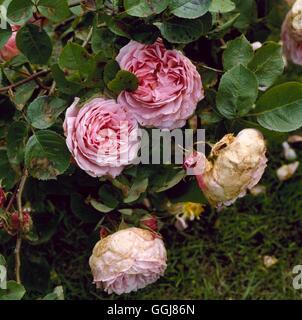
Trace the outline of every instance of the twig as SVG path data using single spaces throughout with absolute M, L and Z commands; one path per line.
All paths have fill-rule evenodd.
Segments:
M 84 49 L 90 40 L 92 36 L 93 32 L 93 27 L 91 27 L 88 34 L 86 39 L 85 40 L 82 45 L 82 46 Z
M 20 273 L 21 261 L 20 256 L 22 241 L 22 234 L 23 216 L 22 199 L 22 195 L 24 188 L 28 175 L 28 174 L 27 170 L 25 170 L 20 182 L 20 184 L 17 193 L 17 203 L 19 219 L 19 223 L 20 227 L 17 236 L 15 251 L 15 269 L 16 279 L 17 283 L 21 284 L 21 278 Z
M 47 70 L 44 70 L 39 72 L 38 72 L 32 75 L 25 79 L 19 81 L 8 86 L 1 88 L 0 89 L 0 93 L 3 93 L 13 89 L 26 83 L 36 79 L 37 78 L 46 75 L 51 71 Z
M 11 197 L 7 206 L 5 210 L 6 213 L 8 213 L 16 197 L 17 193 L 17 189 L 15 189 L 14 192 Z

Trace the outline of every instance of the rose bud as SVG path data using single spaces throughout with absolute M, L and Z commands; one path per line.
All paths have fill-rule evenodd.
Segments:
M 282 27 L 282 31 L 281 36 L 283 44 L 283 51 L 286 58 L 296 64 L 302 65 L 302 6 L 302 0 L 297 0 L 294 4 L 292 8 L 286 17 Z
M 16 36 L 17 32 L 20 28 L 19 26 L 13 25 L 11 26 L 12 30 L 12 33 L 10 37 L 6 43 L 2 48 L 0 51 L 0 56 L 4 61 L 8 61 L 15 57 L 16 56 L 20 54 L 19 50 L 16 45 Z
M 152 231 L 156 232 L 158 229 L 157 217 L 154 215 L 145 215 L 140 221 L 141 226 L 144 228 L 150 229 Z
M 287 165 L 285 165 L 281 166 L 277 171 L 277 175 L 279 180 L 281 181 L 285 181 L 288 180 L 293 177 L 298 168 L 300 163 L 298 161 L 291 164 Z
M 32 219 L 29 213 L 25 211 L 24 210 L 23 215 L 22 228 L 21 228 L 24 233 L 28 233 L 31 229 L 33 225 Z M 16 232 L 20 230 L 20 221 L 19 214 L 18 212 L 14 212 L 11 216 L 11 229 Z
M 102 239 L 108 236 L 108 234 L 109 234 L 107 229 L 105 227 L 101 227 L 100 232 L 100 239 Z
M 135 74 L 139 81 L 139 87 L 133 92 L 125 91 L 121 92 L 118 98 L 119 103 L 128 107 L 131 112 L 142 126 L 149 127 L 155 127 L 165 129 L 173 129 L 183 127 L 187 119 L 192 116 L 196 108 L 198 102 L 204 98 L 204 92 L 200 75 L 192 62 L 179 51 L 175 50 L 167 50 L 164 45 L 161 39 L 150 45 L 145 45 L 131 40 L 126 46 L 121 49 L 116 59 L 122 69 L 124 69 Z
M 126 166 L 134 162 L 137 156 L 139 145 L 139 133 L 138 124 L 131 112 L 126 109 L 123 105 L 119 104 L 112 100 L 100 98 L 96 98 L 84 104 L 81 108 L 78 106 L 79 98 L 76 98 L 73 104 L 67 109 L 64 124 L 64 129 L 66 137 L 66 143 L 70 151 L 78 166 L 88 174 L 93 177 L 110 176 L 114 178 L 119 175 Z
M 198 159 L 193 169 L 200 187 L 204 194 L 212 205 L 218 208 L 224 206 L 228 206 L 234 203 L 236 199 L 245 196 L 248 189 L 251 189 L 258 184 L 266 168 L 267 159 L 265 155 L 266 151 L 265 141 L 262 135 L 258 130 L 252 129 L 245 129 L 235 137 L 231 134 L 227 135 L 214 146 L 208 159 L 202 154 L 193 153 L 185 162 L 185 167 Z
M 154 283 L 159 277 L 163 275 L 166 268 L 166 259 L 167 261 L 166 250 L 163 241 L 155 233 L 145 229 L 135 228 L 128 228 L 119 231 L 99 241 L 95 246 L 89 262 L 94 279 L 97 288 L 102 288 L 109 294 L 113 293 L 120 294 L 132 292 L 145 287 L 149 284 Z
M 6 200 L 6 196 L 4 191 L 0 186 L 0 208 L 3 208 L 5 204 Z

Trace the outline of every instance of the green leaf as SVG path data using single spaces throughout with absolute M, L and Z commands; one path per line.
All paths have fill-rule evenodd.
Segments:
M 95 209 L 100 212 L 105 213 L 107 213 L 112 211 L 116 208 L 112 207 L 114 208 L 109 207 L 102 203 L 97 201 L 94 199 L 90 199 L 90 203 L 94 209 Z
M 49 130 L 43 130 L 35 133 L 29 140 L 26 146 L 25 157 L 25 163 L 31 175 L 36 178 L 43 180 L 53 179 L 57 176 L 63 173 L 68 168 L 70 160 L 70 155 L 66 145 L 65 140 L 61 136 L 54 132 Z
M 0 253 L 0 266 L 6 266 L 6 261 L 4 257 L 4 255 L 3 257 Z
M 241 32 L 244 32 L 252 23 L 256 23 L 257 19 L 257 5 L 255 0 L 233 0 L 236 6 L 236 8 L 235 12 L 237 12 L 240 14 L 234 25 L 234 27 L 238 28 Z
M 14 103 L 17 105 L 18 109 L 18 110 L 22 110 L 27 101 L 30 99 L 33 93 L 37 86 L 37 84 L 34 80 L 29 82 L 28 82 L 16 88 L 16 90 L 15 94 L 13 98 Z
M 236 6 L 233 1 L 229 0 L 212 0 L 209 10 L 210 12 L 217 13 L 225 13 L 233 11 L 236 7 Z
M 247 66 L 250 61 L 253 57 L 253 50 L 251 45 L 244 35 L 242 35 L 234 40 L 230 41 L 227 43 L 227 47 L 223 54 L 223 62 L 224 68 L 225 70 L 229 70 L 236 66 L 240 64 Z
M 160 32 L 156 26 L 152 25 L 143 24 L 141 25 L 132 27 L 130 31 L 129 31 L 131 38 L 132 39 L 138 42 L 145 44 L 153 44 L 157 39 L 160 35 Z
M 194 41 L 198 39 L 203 35 L 204 35 L 211 29 L 212 25 L 212 19 L 211 14 L 207 14 L 199 18 L 190 20 L 186 19 L 176 18 L 170 19 L 161 23 L 154 23 L 160 30 L 163 37 L 167 40 L 172 43 L 189 43 Z
M 271 86 L 276 80 L 283 72 L 284 68 L 284 61 L 282 55 L 282 48 L 279 44 L 272 42 L 267 42 L 259 49 L 255 52 L 255 56 L 248 65 L 248 68 L 253 71 L 256 75 L 258 79 L 259 85 L 267 87 Z
M 147 0 L 149 1 L 143 0 L 124 0 L 124 6 L 127 13 L 128 14 L 132 16 L 139 17 L 147 17 L 155 14 L 159 14 L 160 13 L 166 9 L 170 1 L 166 0 Z
M 117 47 L 115 43 L 117 36 L 113 33 L 107 28 L 98 28 L 94 27 L 91 41 L 92 49 L 94 53 L 98 53 L 101 52 L 104 56 L 108 58 L 112 58 L 116 56 L 118 52 L 118 51 Z
M 68 4 L 66 0 L 39 0 L 38 5 L 38 9 L 41 14 L 50 20 L 56 23 L 60 22 L 68 18 L 71 14 L 70 10 L 69 9 Z
M 99 212 L 86 203 L 84 198 L 81 194 L 73 193 L 75 194 L 71 194 L 70 201 L 70 205 L 72 213 L 78 218 L 84 222 L 89 223 L 95 223 L 99 221 L 100 220 L 100 216 Z
M 16 38 L 16 42 L 17 46 L 20 50 L 28 59 L 31 63 L 36 64 L 46 64 L 48 61 L 52 53 L 52 44 L 50 39 L 47 33 L 42 29 L 35 25 L 31 24 L 27 24 L 18 31 Z
M 0 300 L 21 300 L 26 292 L 24 287 L 16 282 L 11 280 L 7 282 L 7 289 L 0 289 Z
M 170 9 L 173 14 L 178 17 L 183 18 L 190 19 L 194 19 L 202 16 L 209 11 L 210 3 L 211 5 L 211 0 L 171 0 L 169 6 Z
M 59 115 L 67 108 L 66 101 L 56 97 L 44 96 L 40 96 L 33 101 L 28 107 L 27 116 L 33 127 L 40 129 L 44 129 L 48 128 L 53 125 L 56 121 Z
M 289 82 L 274 87 L 263 94 L 256 104 L 256 108 L 253 113 L 257 116 L 258 123 L 265 128 L 279 132 L 288 132 L 296 130 L 302 126 L 302 84 L 297 82 Z
M 63 300 L 65 299 L 64 295 L 64 291 L 62 286 L 58 286 L 53 290 L 54 291 L 48 294 L 44 297 L 43 296 L 43 300 Z
M 31 0 L 12 0 L 9 5 L 7 9 L 7 17 L 13 22 L 20 25 L 25 23 L 32 17 L 33 13 L 33 4 Z
M 108 61 L 104 68 L 104 73 L 103 75 L 105 84 L 107 84 L 115 78 L 118 72 L 119 70 L 120 72 L 120 67 L 116 60 L 111 60 L 109 61 Z
M 11 36 L 12 35 L 12 31 L 10 27 L 6 28 L 8 29 L 0 29 L 0 49 L 2 49 L 7 42 Z
M 136 179 L 130 189 L 127 196 L 124 200 L 125 203 L 128 203 L 133 202 L 139 199 L 140 195 L 145 192 L 148 186 L 148 178 L 143 178 L 145 179 Z
M 69 42 L 63 49 L 59 59 L 59 65 L 61 69 L 67 68 L 68 69 L 78 71 L 85 77 L 89 76 L 93 71 L 95 67 L 95 63 L 94 61 L 86 50 L 86 49 L 79 45 L 75 43 Z
M 258 82 L 256 76 L 252 72 L 242 65 L 238 65 L 224 74 L 221 80 L 216 100 L 218 111 L 224 116 L 229 119 L 231 119 L 242 116 L 249 112 L 252 108 L 257 98 L 258 94 Z
M 108 88 L 115 93 L 118 94 L 124 90 L 129 91 L 134 91 L 137 89 L 138 85 L 138 80 L 136 76 L 132 73 L 125 70 L 122 70 L 118 71 L 115 78 L 107 84 Z
M 162 182 L 161 186 L 154 188 L 154 191 L 158 193 L 163 192 L 172 188 L 178 184 L 186 175 L 185 171 L 183 170 L 178 171 L 178 172 L 174 170 L 174 172 L 170 171 L 169 174 L 166 175 L 164 180 Z
M 7 154 L 9 161 L 12 165 L 17 165 L 21 163 L 23 161 L 24 157 L 24 152 L 26 144 L 28 137 L 28 128 L 26 123 L 22 121 L 17 121 L 12 124 L 9 128 L 7 136 Z
M 2 187 L 3 187 L 7 190 L 11 189 L 15 184 L 17 181 L 17 174 L 12 168 L 10 163 L 9 163 L 6 150 L 0 150 L 0 179 Z
M 64 73 L 57 64 L 55 64 L 51 66 L 51 70 L 53 77 L 56 82 L 57 87 L 61 92 L 66 94 L 69 95 L 76 95 L 82 88 L 82 86 L 78 83 L 67 80 Z

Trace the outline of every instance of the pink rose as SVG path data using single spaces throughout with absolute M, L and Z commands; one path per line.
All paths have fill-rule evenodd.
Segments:
M 100 240 L 95 246 L 89 261 L 95 284 L 99 288 L 103 288 L 106 292 L 119 294 L 128 293 L 132 291 L 136 291 L 156 281 L 159 277 L 163 275 L 166 268 L 166 262 L 167 258 L 166 251 L 163 241 L 155 233 L 148 230 L 137 228 L 128 228 L 119 231 Z
M 67 110 L 64 125 L 64 129 L 66 137 L 66 143 L 78 166 L 92 176 L 97 177 L 108 175 L 112 177 L 116 177 L 121 173 L 125 166 L 132 163 L 136 158 L 139 146 L 138 129 L 138 124 L 127 109 L 113 100 L 108 100 L 101 98 L 96 98 L 88 102 L 81 108 L 77 106 L 80 98 L 76 98 L 73 104 Z
M 296 64 L 302 65 L 302 0 L 297 0 L 293 7 L 286 17 L 282 27 L 282 31 L 281 36 L 283 43 L 283 51 L 286 58 Z
M 194 112 L 198 102 L 204 98 L 204 93 L 200 76 L 195 67 L 182 53 L 176 50 L 166 50 L 161 40 L 159 40 L 151 45 L 145 45 L 131 40 L 126 46 L 121 49 L 116 59 L 122 68 L 135 74 L 140 82 L 137 90 L 133 92 L 124 91 L 119 95 L 118 100 L 121 104 L 128 106 L 128 107 L 142 126 L 172 129 L 181 127 L 185 125 L 186 121 Z
M 11 25 L 12 30 L 12 34 L 8 41 L 7 42 L 0 51 L 0 57 L 5 61 L 7 61 L 11 59 L 19 54 L 19 51 L 16 45 L 16 37 L 17 31 L 21 28 L 18 26 L 13 25 L 12 27 Z

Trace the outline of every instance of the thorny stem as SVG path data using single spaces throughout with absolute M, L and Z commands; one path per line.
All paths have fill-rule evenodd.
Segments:
M 41 76 L 47 75 L 50 71 L 49 70 L 45 70 L 38 72 L 34 74 L 33 74 L 27 78 L 19 81 L 8 86 L 1 88 L 0 89 L 0 93 L 3 93 L 13 89 L 26 83 L 36 79 Z
M 21 284 L 21 278 L 20 273 L 21 261 L 20 256 L 22 241 L 22 232 L 20 227 L 17 236 L 15 251 L 15 269 L 16 279 L 17 283 Z M 28 175 L 28 174 L 27 170 L 25 170 L 20 182 L 19 187 L 17 193 L 17 203 L 18 211 L 20 226 L 22 226 L 23 220 L 22 198 L 22 196 L 24 188 Z

